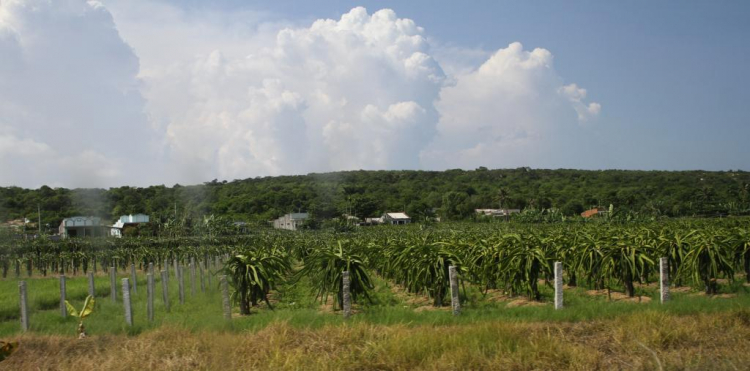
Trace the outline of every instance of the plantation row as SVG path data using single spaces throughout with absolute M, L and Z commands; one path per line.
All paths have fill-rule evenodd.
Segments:
M 86 272 L 112 266 L 124 269 L 132 264 L 142 267 L 153 261 L 161 270 L 163 264 L 185 263 L 193 259 L 204 264 L 221 257 L 242 314 L 247 314 L 251 306 L 266 300 L 268 293 L 282 280 L 297 280 L 307 275 L 313 283 L 317 297 L 324 300 L 331 295 L 339 306 L 342 298 L 342 271 L 350 272 L 352 300 L 369 299 L 368 292 L 373 287 L 370 275 L 374 273 L 403 287 L 410 293 L 429 296 L 437 307 L 443 305 L 449 286 L 448 266 L 456 266 L 464 283 L 476 285 L 483 290 L 500 289 L 512 295 L 525 295 L 532 299 L 540 299 L 539 283 L 552 280 L 554 261 L 562 261 L 568 286 L 582 285 L 590 288 L 622 290 L 630 296 L 636 295 L 636 283 L 648 283 L 656 278 L 659 257 L 668 257 L 670 278 L 675 285 L 694 285 L 706 290 L 707 294 L 718 293 L 720 279 L 734 280 L 737 273 L 743 273 L 750 283 L 750 227 L 747 219 L 705 221 L 695 220 L 627 226 L 603 224 L 583 225 L 445 224 L 437 227 L 365 228 L 349 233 L 262 230 L 245 236 L 163 239 L 71 239 L 60 242 L 11 240 L 0 242 L 0 262 L 3 276 Z

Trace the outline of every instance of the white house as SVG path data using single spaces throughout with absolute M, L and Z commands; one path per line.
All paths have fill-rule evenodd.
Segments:
M 274 220 L 274 228 L 279 229 L 296 230 L 300 229 L 304 222 L 308 217 L 308 213 L 291 213 L 283 216 Z
M 392 212 L 390 213 L 386 213 L 380 218 L 383 224 L 390 224 L 394 225 L 407 224 L 411 223 L 411 219 L 406 213 L 402 212 Z
M 122 215 L 118 221 L 113 225 L 111 227 L 110 232 L 111 236 L 118 237 L 122 237 L 124 228 L 128 226 L 135 226 L 141 224 L 149 223 L 149 216 L 144 214 L 137 214 L 133 215 Z

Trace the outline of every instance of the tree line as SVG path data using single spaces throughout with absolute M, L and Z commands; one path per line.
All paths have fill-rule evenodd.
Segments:
M 0 222 L 27 218 L 33 223 L 37 222 L 39 208 L 43 227 L 55 229 L 63 218 L 76 215 L 94 215 L 113 221 L 122 214 L 145 213 L 155 218 L 201 217 L 214 215 L 233 220 L 266 221 L 293 211 L 308 211 L 321 220 L 348 214 L 364 218 L 377 216 L 387 211 L 404 211 L 417 220 L 437 215 L 446 220 L 461 220 L 475 217 L 474 208 L 501 208 L 540 210 L 552 210 L 563 215 L 576 215 L 592 207 L 614 205 L 618 211 L 661 217 L 744 215 L 750 214 L 750 173 L 743 171 L 660 171 L 537 169 L 525 168 L 492 170 L 482 167 L 474 170 L 420 171 L 350 171 L 290 176 L 260 177 L 229 181 L 215 180 L 196 185 L 133 187 L 126 186 L 106 189 L 71 189 L 43 186 L 37 189 L 14 187 L 0 187 Z

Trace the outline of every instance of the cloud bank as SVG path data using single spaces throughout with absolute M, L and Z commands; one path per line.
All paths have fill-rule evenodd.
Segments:
M 144 112 L 144 104 L 139 90 L 138 59 L 129 46 L 120 38 L 110 13 L 100 3 L 72 0 L 38 1 L 4 0 L 0 3 L 0 175 L 0 183 L 36 186 L 43 184 L 77 186 L 107 185 L 123 181 L 128 176 L 136 176 L 135 163 L 148 157 L 141 156 L 152 133 Z
M 493 52 L 481 65 L 455 67 L 462 61 L 429 42 L 425 29 L 387 9 L 371 12 L 357 7 L 336 19 L 321 19 L 306 25 L 266 24 L 254 18 L 254 27 L 243 26 L 241 36 L 214 14 L 209 20 L 182 16 L 172 8 L 167 22 L 155 16 L 152 21 L 180 48 L 157 47 L 165 38 L 150 37 L 141 31 L 150 18 L 136 18 L 133 14 L 151 14 L 148 2 L 130 8 L 116 1 L 105 2 L 113 11 L 96 2 L 3 0 L 0 6 L 0 169 L 3 175 L 0 183 L 36 186 L 44 183 L 77 186 L 81 179 L 89 186 L 142 183 L 195 183 L 215 178 L 226 179 L 351 169 L 424 169 L 521 166 L 543 163 L 544 151 L 568 131 L 593 126 L 602 106 L 587 100 L 587 91 L 573 83 L 566 83 L 554 70 L 552 53 L 544 49 L 525 50 L 519 42 Z M 216 50 L 205 40 L 197 41 L 191 54 L 192 21 L 217 38 Z

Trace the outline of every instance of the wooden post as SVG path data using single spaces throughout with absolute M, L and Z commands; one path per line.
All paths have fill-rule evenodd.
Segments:
M 168 289 L 168 273 L 166 270 L 162 270 L 161 273 L 162 281 L 163 301 L 167 312 L 171 311 L 170 310 L 169 298 Z
M 153 276 L 155 271 L 154 270 L 154 263 L 152 262 L 150 262 L 148 266 L 148 273 L 149 273 Z
M 342 304 L 343 308 L 343 315 L 345 319 L 349 318 L 351 315 L 351 305 L 350 282 L 350 276 L 348 271 L 344 271 L 342 274 L 342 280 L 343 302 Z
M 128 278 L 123 278 L 122 281 L 123 300 L 125 320 L 128 325 L 131 326 L 133 325 L 133 320 L 131 303 L 130 292 L 130 284 Z
M 180 304 L 184 304 L 184 295 L 185 297 L 184 290 L 183 267 L 179 264 L 177 268 L 178 272 L 177 276 L 178 280 L 179 296 L 179 300 Z
M 89 272 L 88 275 L 88 295 L 95 297 L 95 287 L 94 274 L 93 272 Z
M 660 257 L 660 299 L 662 304 L 670 300 L 669 287 L 669 263 L 667 257 Z
M 222 301 L 224 314 L 224 318 L 231 321 L 231 305 L 230 301 L 229 294 L 227 279 L 226 275 L 222 275 L 220 278 L 220 283 L 222 294 Z
M 130 268 L 131 272 L 132 286 L 133 294 L 136 295 L 137 295 L 137 278 L 135 264 L 131 264 Z
M 154 278 L 153 274 L 149 273 L 147 275 L 147 314 L 149 322 L 153 322 L 154 318 Z
M 449 266 L 450 292 L 451 290 L 451 300 L 453 315 L 459 315 L 461 311 L 459 299 L 459 290 L 457 272 L 455 266 Z
M 174 258 L 173 263 L 175 274 L 175 278 L 178 278 L 179 276 L 178 264 L 178 260 L 175 256 L 175 260 Z
M 190 280 L 191 296 L 195 296 L 196 292 L 196 271 L 194 262 L 190 262 L 189 265 L 190 276 Z
M 563 271 L 562 262 L 554 262 L 554 290 L 555 288 L 554 305 L 555 309 L 563 309 Z
M 114 267 L 110 267 L 109 271 L 110 275 L 110 280 L 111 296 L 111 300 L 113 303 L 116 302 L 117 295 L 116 294 L 116 268 Z
M 27 287 L 25 281 L 21 281 L 18 283 L 19 289 L 20 298 L 21 324 L 21 328 L 24 332 L 28 331 L 29 327 L 28 301 L 27 298 Z
M 67 309 L 67 307 L 65 303 L 66 299 L 66 279 L 65 275 L 60 275 L 59 277 L 60 291 L 60 306 L 61 314 L 63 318 L 66 318 L 68 314 Z
M 168 261 L 165 257 L 164 263 L 164 267 L 163 269 L 167 274 L 167 281 L 168 283 L 169 273 L 169 268 Z M 162 279 L 164 279 L 163 277 Z

